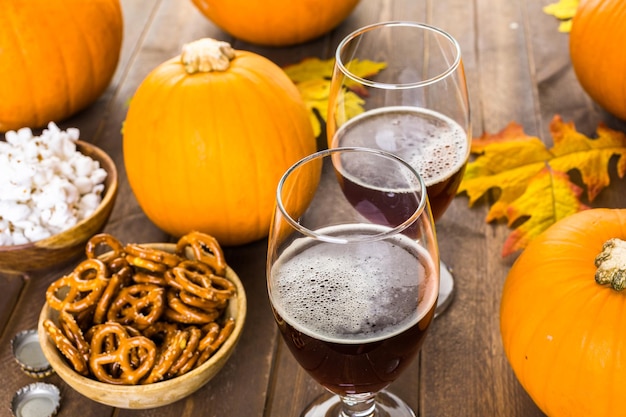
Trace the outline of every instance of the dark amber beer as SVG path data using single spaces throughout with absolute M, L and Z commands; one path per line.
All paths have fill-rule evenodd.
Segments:
M 466 166 L 469 142 L 467 138 L 467 132 L 455 121 L 437 112 L 421 108 L 406 106 L 393 106 L 371 110 L 351 119 L 335 132 L 332 142 L 332 147 L 358 146 L 383 150 L 394 154 L 405 160 L 419 172 L 427 186 L 427 191 L 434 219 L 439 220 L 455 196 Z
M 322 233 L 340 241 L 345 238 L 346 244 L 329 243 L 305 237 L 298 239 L 280 255 L 273 267 L 270 279 L 274 289 L 271 293 L 270 300 L 281 332 L 287 345 L 301 366 L 321 384 L 332 391 L 341 395 L 377 392 L 393 382 L 417 354 L 433 317 L 438 293 L 436 263 L 416 241 L 402 234 L 383 240 L 354 238 L 382 233 L 389 228 L 367 224 L 352 224 L 322 229 Z

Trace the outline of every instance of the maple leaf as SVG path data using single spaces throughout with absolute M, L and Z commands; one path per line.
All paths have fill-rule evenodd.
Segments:
M 601 124 L 597 128 L 597 137 L 592 139 L 576 131 L 573 122 L 565 123 L 557 114 L 549 125 L 554 145 L 549 150 L 539 138 L 526 135 L 518 124 L 512 123 L 496 134 L 485 134 L 473 140 L 471 151 L 476 157 L 468 165 L 458 193 L 466 193 L 471 207 L 490 190 L 500 190 L 486 217 L 486 222 L 505 218 L 509 227 L 516 228 L 508 238 L 503 250 L 505 256 L 525 247 L 527 243 L 556 221 L 568 215 L 589 208 L 579 200 L 585 191 L 572 182 L 568 174 L 575 169 L 579 172 L 586 190 L 586 197 L 590 202 L 611 182 L 608 171 L 609 159 L 618 154 L 617 173 L 621 179 L 626 173 L 626 134 L 612 130 Z
M 543 12 L 547 14 L 555 17 L 560 20 L 559 29 L 558 27 L 559 32 L 570 32 L 572 23 L 572 19 L 576 12 L 580 0 L 560 0 L 556 3 L 552 3 L 547 5 L 543 8 Z
M 572 183 L 566 173 L 555 171 L 546 166 L 530 180 L 524 193 L 507 207 L 508 226 L 511 227 L 528 213 L 533 214 L 509 235 L 504 244 L 501 255 L 505 257 L 525 248 L 531 240 L 555 222 L 563 218 L 582 210 L 589 209 L 587 205 L 581 203 L 579 199 L 583 191 L 582 188 Z
M 295 84 L 299 91 L 309 112 L 315 135 L 317 138 L 322 132 L 323 125 L 326 121 L 328 109 L 328 100 L 330 89 L 330 85 L 334 64 L 334 58 L 323 60 L 316 58 L 307 58 L 298 63 L 283 68 L 285 72 Z M 360 77 L 368 77 L 376 74 L 386 67 L 386 63 L 363 60 L 352 60 L 347 65 L 351 72 Z M 348 82 L 346 87 L 350 88 L 345 97 L 347 107 L 352 116 L 362 112 L 366 92 L 358 88 L 356 83 Z

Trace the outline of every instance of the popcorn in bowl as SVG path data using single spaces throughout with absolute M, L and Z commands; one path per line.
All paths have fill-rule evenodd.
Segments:
M 39 136 L 35 136 L 29 128 L 5 132 L 5 142 L 0 141 L 0 246 L 19 245 L 40 240 L 51 236 L 68 229 L 89 216 L 95 211 L 101 202 L 107 173 L 97 161 L 77 150 L 76 142 L 79 138 L 79 129 L 71 128 L 64 131 L 51 121 Z

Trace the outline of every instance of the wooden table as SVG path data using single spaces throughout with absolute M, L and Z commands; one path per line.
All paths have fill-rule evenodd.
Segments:
M 122 1 L 125 21 L 125 34 L 122 55 L 116 75 L 104 95 L 85 111 L 59 124 L 62 128 L 79 127 L 82 139 L 96 144 L 112 155 L 120 172 L 120 193 L 106 231 L 127 242 L 163 241 L 171 239 L 149 222 L 137 204 L 127 182 L 123 162 L 120 131 L 130 98 L 143 78 L 158 64 L 178 54 L 184 43 L 206 36 L 232 42 L 235 48 L 256 51 L 280 65 L 294 64 L 307 57 L 330 58 L 341 38 L 359 26 L 384 20 L 405 19 L 429 22 L 450 32 L 461 42 L 469 84 L 474 136 L 498 131 L 514 120 L 523 126 L 526 132 L 551 142 L 547 124 L 556 113 L 590 136 L 601 121 L 616 129 L 626 130 L 626 126 L 596 107 L 579 87 L 568 57 L 568 36 L 557 32 L 558 21 L 541 10 L 553 0 L 364 0 L 344 23 L 328 35 L 306 44 L 287 48 L 264 48 L 242 43 L 223 33 L 197 11 L 189 0 Z M 449 310 L 434 323 L 418 361 L 390 388 L 408 402 L 420 416 L 487 416 L 530 417 L 543 415 L 521 388 L 504 357 L 499 330 L 499 305 L 503 282 L 514 259 L 502 259 L 499 252 L 509 231 L 504 224 L 485 224 L 486 203 L 470 209 L 465 197 L 458 197 L 438 225 L 441 252 L 457 275 L 458 294 Z M 270 416 L 287 417 L 299 415 L 299 411 L 323 390 L 297 366 L 277 334 L 268 303 L 265 286 L 265 262 L 266 240 L 225 250 L 228 263 L 239 273 L 249 297 L 249 315 L 240 344 L 228 364 L 217 376 L 193 396 L 160 409 L 139 411 L 117 410 L 88 400 L 65 385 L 56 375 L 48 379 L 61 387 L 63 398 L 60 416 L 100 417 L 105 416 Z M 35 327 L 47 284 L 66 271 L 67 267 L 32 276 L 0 275 L 0 368 L 3 374 L 0 390 L 0 416 L 8 416 L 12 393 L 33 380 L 21 372 L 11 356 L 10 341 L 18 331 Z M 595 200 L 594 206 L 615 207 L 625 206 L 626 182 L 613 178 L 613 184 Z

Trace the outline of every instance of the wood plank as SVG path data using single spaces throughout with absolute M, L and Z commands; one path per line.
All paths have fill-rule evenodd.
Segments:
M 520 416 L 541 415 L 516 382 L 502 350 L 499 329 L 499 301 L 503 282 L 512 260 L 501 259 L 498 255 L 507 233 L 505 225 L 488 225 L 484 223 L 485 205 L 468 210 L 466 197 L 458 197 L 437 225 L 442 258 L 454 269 L 458 292 L 449 311 L 437 319 L 423 349 L 422 362 L 422 402 L 420 411 L 425 415 L 493 415 Z M 474 135 L 498 131 L 514 120 L 533 133 L 539 130 L 537 94 L 533 86 L 533 69 L 527 51 L 528 35 L 525 30 L 525 1 L 504 2 L 491 0 L 473 2 L 432 2 L 433 21 L 450 31 L 459 41 L 462 47 L 470 94 Z M 452 401 L 461 395 L 465 401 Z

